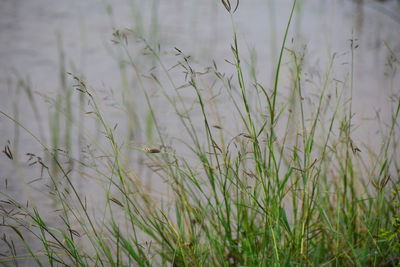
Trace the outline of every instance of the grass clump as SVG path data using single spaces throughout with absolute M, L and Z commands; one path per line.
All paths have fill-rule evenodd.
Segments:
M 179 68 L 183 71 L 184 85 L 178 87 L 164 63 L 160 51 L 138 36 L 146 52 L 162 71 L 159 75 L 142 73 L 137 61 L 130 53 L 126 32 L 118 31 L 114 33 L 114 42 L 122 48 L 148 108 L 146 119 L 151 138 L 146 146 L 133 145 L 135 152 L 147 158 L 146 164 L 167 187 L 161 194 L 143 184 L 148 172 L 135 173 L 126 161 L 123 151 L 127 145 L 117 140 L 116 127 L 105 117 L 93 90 L 84 80 L 70 73 L 75 90 L 90 108 L 86 113 L 95 119 L 107 144 L 98 155 L 91 156 L 95 164 L 89 164 L 82 159 L 76 159 L 56 147 L 49 148 L 39 140 L 57 172 L 52 171 L 41 157 L 30 154 L 30 160 L 49 178 L 52 198 L 56 200 L 56 219 L 48 220 L 36 206 L 21 204 L 3 192 L 1 196 L 1 228 L 8 230 L 1 241 L 6 249 L 0 261 L 5 266 L 27 258 L 39 266 L 71 265 L 84 266 L 304 266 L 395 266 L 399 264 L 400 246 L 399 221 L 399 164 L 396 154 L 399 138 L 400 96 L 392 96 L 392 121 L 383 132 L 382 145 L 378 152 L 369 151 L 367 147 L 358 147 L 353 139 L 353 124 L 352 97 L 353 71 L 341 81 L 333 77 L 336 55 L 332 56 L 319 88 L 319 96 L 310 99 L 303 72 L 305 53 L 286 46 L 295 2 L 289 18 L 281 47 L 274 80 L 270 89 L 259 82 L 254 71 L 249 84 L 243 66 L 237 36 L 234 29 L 232 49 L 235 75 L 229 76 L 220 72 L 215 62 L 204 71 L 196 71 L 196 63 L 180 49 L 175 48 Z M 143 80 L 147 77 L 170 104 L 177 118 L 182 136 L 176 138 L 180 143 L 175 150 L 163 129 L 162 121 Z M 85 170 L 78 174 L 81 179 L 95 177 L 104 190 L 104 197 L 91 204 L 73 179 L 73 170 L 66 168 L 62 162 L 63 156 Z M 289 95 L 280 94 L 281 74 L 285 54 L 290 78 Z M 234 25 L 233 14 L 238 7 L 225 0 L 221 3 L 227 9 Z M 12 237 L 17 238 L 25 250 L 23 256 L 15 247 Z M 8 145 L 3 152 L 12 160 L 12 151 Z M 192 106 L 188 106 L 186 93 L 193 95 Z M 351 60 L 356 46 L 352 40 L 350 50 Z M 41 245 L 34 248 L 29 242 L 33 239 Z M 216 83 L 220 88 L 220 93 L 213 92 Z M 19 123 L 2 111 L 3 116 Z M 199 119 L 194 119 L 193 112 L 201 115 Z M 314 104 L 307 105 L 309 98 Z

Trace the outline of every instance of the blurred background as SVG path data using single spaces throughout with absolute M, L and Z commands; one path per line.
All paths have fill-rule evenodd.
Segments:
M 118 127 L 118 135 L 122 143 L 127 145 L 126 160 L 139 173 L 151 175 L 141 168 L 144 159 L 134 154 L 132 149 L 157 144 L 149 117 L 149 111 L 139 87 L 143 86 L 150 95 L 166 136 L 178 139 L 181 131 L 172 109 L 153 83 L 140 84 L 128 65 L 124 49 L 116 44 L 116 31 L 126 37 L 127 49 L 144 77 L 162 72 L 154 68 L 154 57 L 148 57 L 145 43 L 157 50 L 171 76 L 160 76 L 160 81 L 170 91 L 176 89 L 167 82 L 171 78 L 177 87 L 185 86 L 184 72 L 175 67 L 178 61 L 176 48 L 192 58 L 200 73 L 216 63 L 221 73 L 234 74 L 234 68 L 229 62 L 233 57 L 230 46 L 232 42 L 232 21 L 219 0 L 114 0 L 57 1 L 43 0 L 30 1 L 16 0 L 0 0 L 0 110 L 16 120 L 47 146 L 60 149 L 60 161 L 72 155 L 89 166 L 91 157 L 101 156 L 101 130 L 96 122 L 89 118 L 87 103 L 71 90 L 76 82 L 68 72 L 83 79 L 95 94 L 111 126 Z M 304 54 L 305 66 L 305 80 L 309 80 L 310 95 L 316 93 L 332 59 L 336 58 L 331 77 L 346 82 L 353 67 L 354 75 L 353 108 L 355 116 L 354 137 L 360 145 L 367 144 L 373 148 L 378 130 L 374 120 L 389 121 L 391 112 L 388 102 L 391 94 L 399 92 L 399 75 L 391 64 L 400 50 L 400 1 L 353 0 L 299 0 L 289 35 L 287 46 Z M 248 71 L 247 76 L 257 73 L 258 81 L 269 89 L 272 85 L 277 58 L 292 4 L 290 0 L 242 0 L 232 19 L 237 30 L 242 59 Z M 4 152 L 0 156 L 0 190 L 23 201 L 32 200 L 44 205 L 51 201 L 40 194 L 49 189 L 45 185 L 35 186 L 42 177 L 42 167 L 31 168 L 37 158 L 25 154 L 32 153 L 46 162 L 46 157 L 40 144 L 27 132 L 4 115 L 0 115 L 0 148 L 9 147 L 13 155 L 11 161 Z M 282 82 L 279 91 L 283 95 L 290 82 L 290 69 L 285 69 L 281 75 Z M 95 198 L 97 190 L 88 180 L 81 183 L 80 190 Z M 71 162 L 63 162 L 80 177 L 85 171 Z M 354 49 L 354 59 L 351 58 L 351 44 Z M 290 63 L 290 59 L 285 57 L 284 66 Z M 156 188 L 162 190 L 163 184 L 157 184 Z M 221 125 L 229 128 L 235 125 Z M 153 186 L 147 179 L 148 186 Z

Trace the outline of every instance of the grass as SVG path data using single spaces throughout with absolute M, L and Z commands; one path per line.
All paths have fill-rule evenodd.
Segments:
M 296 1 L 294 1 L 280 49 L 274 82 L 269 85 L 259 84 L 255 71 L 251 71 L 251 82 L 248 81 L 235 28 L 234 15 L 235 6 L 226 0 L 221 2 L 227 10 L 233 25 L 232 60 L 228 62 L 234 67 L 234 76 L 220 73 L 216 61 L 204 71 L 197 71 L 197 64 L 179 48 L 175 49 L 179 69 L 183 72 L 184 86 L 178 86 L 164 62 L 161 51 L 135 31 L 114 31 L 114 40 L 125 60 L 121 71 L 123 88 L 127 92 L 126 76 L 131 70 L 147 104 L 146 127 L 146 147 L 130 138 L 127 144 L 118 140 L 118 126 L 108 119 L 95 92 L 82 77 L 70 73 L 62 79 L 66 98 L 57 97 L 57 118 L 66 110 L 71 114 L 71 94 L 77 94 L 80 100 L 80 111 L 87 102 L 85 114 L 96 121 L 103 144 L 93 153 L 86 151 L 91 163 L 82 156 L 76 158 L 59 148 L 61 126 L 54 124 L 52 134 L 53 144 L 49 147 L 14 118 L 1 111 L 2 115 L 30 134 L 41 145 L 49 160 L 30 153 L 30 163 L 40 169 L 50 182 L 50 194 L 55 203 L 54 216 L 43 215 L 36 203 L 21 203 L 1 191 L 1 228 L 5 230 L 1 241 L 5 249 L 2 253 L 0 263 L 9 266 L 25 259 L 39 266 L 73 265 L 80 266 L 302 266 L 398 266 L 400 261 L 399 164 L 398 160 L 400 96 L 394 94 L 391 98 L 392 118 L 383 130 L 380 150 L 375 152 L 366 147 L 357 147 L 353 134 L 352 92 L 354 75 L 353 55 L 357 47 L 355 39 L 350 42 L 350 72 L 341 82 L 333 77 L 337 54 L 332 56 L 320 84 L 318 96 L 311 99 L 313 104 L 308 104 L 303 71 L 305 53 L 289 46 L 286 42 Z M 169 103 L 177 118 L 182 136 L 173 139 L 180 144 L 171 147 L 172 141 L 165 133 L 161 116 L 146 85 L 149 79 Z M 146 164 L 154 175 L 164 182 L 166 189 L 161 193 L 146 185 L 146 177 L 152 176 L 148 171 L 134 172 L 124 153 L 125 149 L 134 149 L 135 159 L 146 158 Z M 141 72 L 140 61 L 130 53 L 128 38 L 131 34 L 140 41 L 151 60 L 161 70 L 158 74 Z M 91 204 L 77 185 L 93 178 L 100 184 L 104 194 Z M 282 74 L 290 75 L 290 91 L 287 96 L 280 94 Z M 3 152 L 10 160 L 14 160 L 11 147 L 8 143 Z M 79 173 L 64 163 L 63 158 L 79 167 Z M 398 61 L 392 52 L 391 68 L 396 69 Z M 124 102 L 128 114 L 133 113 L 131 103 Z M 65 139 L 71 147 L 71 132 L 67 130 Z M 134 126 L 128 125 L 128 135 L 133 137 Z M 192 105 L 186 102 L 187 95 L 193 96 Z M 68 115 L 65 122 L 67 128 L 72 127 Z M 285 57 L 288 72 L 282 72 Z M 23 246 L 24 250 L 16 249 L 15 242 Z M 32 245 L 31 240 L 40 243 L 40 248 Z M 214 92 L 215 84 L 221 86 L 219 92 Z M 128 122 L 135 123 L 137 119 L 126 118 Z M 68 89 L 67 78 L 73 86 Z M 73 179 L 76 174 L 81 181 Z

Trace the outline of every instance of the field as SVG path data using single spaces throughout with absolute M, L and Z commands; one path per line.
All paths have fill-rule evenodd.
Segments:
M 245 1 L 220 0 L 214 7 L 223 11 L 224 18 L 231 26 L 225 51 L 229 56 L 222 60 L 200 60 L 176 45 L 160 46 L 156 36 L 158 20 L 152 16 L 151 35 L 143 28 L 116 27 L 112 5 L 105 6 L 113 30 L 108 47 L 118 64 L 119 81 L 100 89 L 76 67 L 70 67 L 64 54 L 62 38 L 58 37 L 60 90 L 54 95 L 39 94 L 23 75 L 17 75 L 17 84 L 36 124 L 34 128 L 23 121 L 25 114 L 18 105 L 12 113 L 0 107 L 1 127 L 13 134 L 3 145 L 2 164 L 9 166 L 15 176 L 24 176 L 23 189 L 13 190 L 11 181 L 1 171 L 0 212 L 0 264 L 7 266 L 167 266 L 400 266 L 400 93 L 398 80 L 399 54 L 385 39 L 380 42 L 386 52 L 385 84 L 381 84 L 384 110 L 369 120 L 361 120 L 354 106 L 372 105 L 361 102 L 355 89 L 358 82 L 356 56 L 362 57 L 357 33 L 351 33 L 342 52 L 333 52 L 321 59 L 317 71 L 313 72 L 311 56 L 292 29 L 303 1 L 292 1 L 285 14 L 285 23 L 275 28 L 276 56 L 266 63 L 272 76 L 261 71 L 257 62 L 263 60 L 242 36 L 236 17 Z M 37 148 L 33 151 L 20 144 L 21 135 Z M 140 14 L 133 15 L 136 25 L 140 25 Z M 373 133 L 373 142 L 363 137 Z M 108 86 L 116 86 L 118 90 L 107 90 Z M 33 197 L 27 196 L 32 190 L 37 194 Z

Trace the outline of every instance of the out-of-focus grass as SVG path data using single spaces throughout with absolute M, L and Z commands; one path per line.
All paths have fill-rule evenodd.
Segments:
M 307 102 L 304 91 L 306 86 L 303 75 L 304 54 L 286 43 L 295 5 L 294 1 L 277 59 L 275 80 L 270 84 L 259 84 L 254 65 L 250 64 L 250 83 L 244 72 L 234 19 L 235 6 L 226 0 L 222 0 L 233 25 L 232 60 L 228 62 L 235 68 L 234 75 L 221 73 L 215 62 L 204 71 L 197 70 L 191 58 L 176 47 L 177 66 L 183 71 L 182 86 L 178 86 L 165 65 L 158 47 L 135 31 L 114 31 L 114 43 L 120 47 L 124 57 L 121 67 L 123 95 L 131 100 L 125 75 L 133 73 L 138 88 L 143 94 L 148 114 L 144 117 L 147 146 L 139 146 L 132 137 L 129 144 L 120 142 L 116 135 L 117 126 L 108 119 L 88 83 L 74 74 L 67 75 L 74 86 L 58 103 L 66 103 L 66 117 L 71 113 L 71 93 L 79 94 L 80 103 L 88 103 L 87 115 L 92 116 L 100 126 L 99 130 L 109 148 L 102 148 L 102 156 L 93 156 L 91 165 L 66 153 L 61 155 L 80 167 L 80 183 L 89 177 L 95 177 L 103 184 L 105 200 L 88 204 L 85 196 L 61 160 L 57 149 L 60 143 L 59 112 L 54 114 L 51 148 L 42 143 L 43 148 L 53 163 L 52 169 L 37 155 L 30 154 L 30 160 L 50 178 L 52 195 L 56 202 L 59 222 L 56 226 L 35 208 L 39 203 L 24 205 L 9 197 L 5 191 L 1 193 L 1 228 L 8 230 L 1 240 L 8 253 L 1 256 L 0 262 L 7 266 L 29 257 L 36 265 L 123 266 L 280 266 L 299 265 L 332 266 L 394 266 L 399 264 L 400 247 L 399 216 L 399 162 L 398 158 L 400 98 L 395 94 L 391 97 L 392 119 L 385 130 L 380 151 L 374 152 L 365 147 L 358 147 L 352 137 L 352 101 L 353 67 L 344 81 L 332 77 L 332 70 L 337 68 L 336 55 L 332 56 L 322 78 L 319 95 Z M 182 144 L 177 148 L 171 148 L 162 128 L 158 112 L 143 79 L 150 79 L 170 104 L 180 125 L 170 125 L 180 129 Z M 144 183 L 148 172 L 134 173 L 127 164 L 124 151 L 128 148 L 147 159 L 147 165 L 167 186 L 166 192 L 159 192 Z M 139 63 L 129 50 L 128 35 L 133 35 L 145 48 L 146 54 L 159 69 L 166 82 L 162 82 L 154 72 L 142 73 Z M 290 93 L 287 97 L 279 93 L 284 55 L 287 60 L 291 84 Z M 27 254 L 21 255 L 15 248 L 12 237 L 19 239 Z M 194 107 L 188 105 L 182 90 L 192 90 Z M 135 112 L 132 102 L 123 102 L 127 116 Z M 29 244 L 28 237 L 40 241 L 42 248 L 38 251 Z M 353 53 L 357 47 L 353 39 L 350 46 L 350 61 L 353 66 Z M 398 61 L 393 53 L 390 66 L 396 69 Z M 200 112 L 200 123 L 194 119 L 192 109 Z M 0 111 L 5 116 L 30 133 L 15 119 Z M 218 93 L 212 92 L 216 82 L 221 86 Z M 127 127 L 128 133 L 134 135 L 133 123 Z M 3 152 L 12 160 L 8 145 Z M 64 139 L 71 143 L 68 130 Z M 179 148 L 185 148 L 189 153 L 180 153 Z M 135 115 L 126 121 L 134 123 Z M 68 90 L 65 79 L 63 89 Z M 225 102 L 222 106 L 219 97 Z

